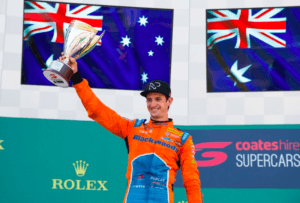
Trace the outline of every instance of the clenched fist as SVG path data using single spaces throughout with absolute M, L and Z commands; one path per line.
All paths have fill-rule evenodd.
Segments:
M 73 70 L 74 74 L 78 71 L 77 67 L 77 63 L 75 59 L 71 57 L 67 63 L 71 68 Z M 61 58 L 60 56 L 58 60 L 62 62 L 64 62 L 64 61 L 66 58 L 66 56 L 64 56 L 64 52 L 60 53 L 62 54 Z

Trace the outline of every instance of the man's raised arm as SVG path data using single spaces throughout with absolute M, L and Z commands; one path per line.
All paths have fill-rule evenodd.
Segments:
M 73 69 L 74 74 L 71 79 L 73 83 L 73 87 L 74 87 L 84 106 L 87 112 L 89 117 L 97 122 L 106 129 L 112 133 L 124 139 L 128 135 L 134 124 L 134 122 L 127 119 L 123 118 L 114 111 L 102 103 L 93 92 L 91 88 L 90 88 L 86 79 L 82 79 L 77 69 L 77 63 L 74 58 L 71 58 L 67 64 Z M 58 59 L 63 61 L 66 58 L 63 56 Z

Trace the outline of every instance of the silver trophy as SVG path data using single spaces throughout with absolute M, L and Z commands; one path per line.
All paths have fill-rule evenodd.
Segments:
M 73 71 L 67 63 L 68 63 L 70 57 L 75 58 L 73 59 L 78 59 L 82 57 L 92 50 L 98 42 L 104 35 L 105 31 L 103 31 L 101 35 L 97 35 L 97 30 L 88 24 L 77 20 L 72 20 L 69 27 L 67 30 L 64 40 L 64 55 L 67 58 L 62 62 L 58 60 L 53 61 L 47 69 L 43 71 L 44 76 L 51 82 L 56 85 L 62 87 L 69 87 L 69 82 L 74 73 Z

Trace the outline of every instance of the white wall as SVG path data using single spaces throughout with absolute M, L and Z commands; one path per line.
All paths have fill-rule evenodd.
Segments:
M 287 6 L 300 6 L 300 0 L 217 0 L 212 1 L 204 0 L 104 0 L 75 0 L 71 1 L 61 0 L 59 2 L 67 2 L 140 7 L 163 8 L 169 8 L 174 9 L 174 16 L 171 79 L 171 85 L 174 102 L 170 111 L 170 117 L 174 118 L 174 123 L 178 125 L 225 125 L 248 124 L 300 124 L 300 92 L 270 92 L 236 93 L 206 93 L 206 60 L 205 9 L 228 8 L 268 7 Z M 66 88 L 20 85 L 21 71 L 22 34 L 23 12 L 23 0 L 0 0 L 0 117 L 9 117 L 40 118 L 79 120 L 90 120 L 73 88 Z M 93 89 L 103 102 L 123 116 L 130 118 L 149 118 L 144 98 L 137 91 Z

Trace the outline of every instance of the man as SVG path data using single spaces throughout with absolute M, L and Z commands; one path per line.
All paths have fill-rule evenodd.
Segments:
M 186 189 L 188 201 L 190 203 L 202 203 L 202 195 L 200 189 L 200 185 L 199 174 L 194 156 L 194 146 L 192 141 L 192 137 L 188 134 L 174 128 L 172 119 L 168 119 L 168 110 L 173 100 L 171 96 L 171 90 L 165 82 L 156 80 L 147 84 L 141 95 L 146 97 L 147 108 L 151 116 L 150 121 L 136 119 L 132 120 L 123 118 L 114 111 L 103 104 L 94 94 L 88 84 L 87 80 L 81 78 L 77 70 L 77 64 L 75 59 L 71 58 L 68 63 L 75 74 L 71 78 L 74 87 L 84 106 L 88 113 L 89 117 L 97 122 L 107 130 L 125 140 L 129 156 L 126 176 L 128 180 L 124 203 L 174 203 L 173 186 L 177 170 L 181 167 L 184 185 Z M 65 58 L 64 56 L 59 58 L 62 62 Z

